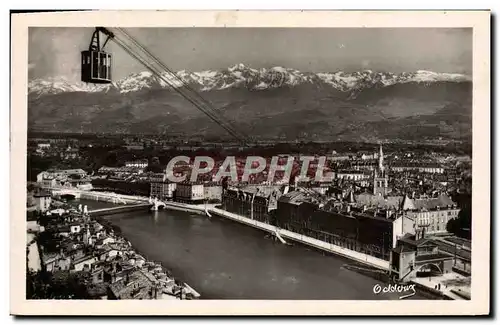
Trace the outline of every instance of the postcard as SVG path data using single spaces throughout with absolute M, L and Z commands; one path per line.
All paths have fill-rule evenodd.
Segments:
M 11 75 L 11 315 L 487 315 L 490 311 L 490 11 L 70 11 L 12 14 Z

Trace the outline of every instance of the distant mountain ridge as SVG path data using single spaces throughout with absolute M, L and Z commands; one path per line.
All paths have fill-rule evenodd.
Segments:
M 206 91 L 221 90 L 229 88 L 243 87 L 252 90 L 261 90 L 286 86 L 297 86 L 303 84 L 317 84 L 331 87 L 342 92 L 357 91 L 365 88 L 390 86 L 399 83 L 415 82 L 420 83 L 445 82 L 455 82 L 470 81 L 469 77 L 462 74 L 446 73 L 439 73 L 421 70 L 414 72 L 395 73 L 385 72 L 375 72 L 371 70 L 349 73 L 340 71 L 336 72 L 311 73 L 280 67 L 254 69 L 241 64 L 237 64 L 229 68 L 219 71 L 188 72 L 184 70 L 175 73 L 181 80 L 200 91 Z M 123 93 L 138 91 L 145 89 L 168 88 L 170 84 L 179 88 L 182 84 L 168 73 L 162 76 L 168 80 L 169 84 L 160 78 L 148 71 L 132 74 L 125 78 L 108 85 L 95 85 L 82 82 L 72 82 L 62 77 L 58 78 L 38 79 L 31 80 L 28 85 L 29 94 L 38 96 L 56 94 L 63 92 L 103 92 L 116 91 Z
M 252 137 L 311 140 L 336 140 L 373 141 L 392 138 L 409 139 L 441 139 L 470 140 L 472 133 L 472 83 L 470 77 L 458 74 L 423 71 L 400 73 L 376 72 L 369 70 L 357 72 L 306 73 L 293 69 L 278 67 L 267 69 L 252 69 L 240 63 L 229 68 L 218 71 L 191 72 L 180 71 L 176 74 L 209 101 L 217 111 L 232 122 L 235 127 Z M 225 132 L 162 81 L 147 71 L 131 75 L 110 85 L 98 86 L 78 82 L 73 83 L 61 78 L 30 81 L 28 87 L 28 125 L 31 130 L 42 131 L 136 133 L 180 134 L 208 136 L 226 136 Z M 172 79 L 174 86 L 179 87 L 180 83 Z

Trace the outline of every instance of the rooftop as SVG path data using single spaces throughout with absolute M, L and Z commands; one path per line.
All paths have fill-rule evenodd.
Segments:
M 155 285 L 141 270 L 137 270 L 124 276 L 125 278 L 110 285 L 110 289 L 115 297 L 122 299 L 149 299 L 153 298 L 152 286 Z
M 453 259 L 453 256 L 443 253 L 436 253 L 434 254 L 418 255 L 415 257 L 415 261 L 418 262 L 428 262 L 437 260 L 448 259 Z
M 456 205 L 449 196 L 445 195 L 446 194 L 442 194 L 435 198 L 412 199 L 406 194 L 402 203 L 402 210 L 434 210 L 438 208 L 456 207 Z
M 355 195 L 355 202 L 359 204 L 364 205 L 368 207 L 376 207 L 388 209 L 398 209 L 404 197 L 400 196 L 389 196 L 385 197 L 380 195 L 376 195 L 369 193 L 362 193 Z

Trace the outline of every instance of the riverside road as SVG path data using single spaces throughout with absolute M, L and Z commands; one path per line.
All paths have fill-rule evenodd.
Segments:
M 155 212 L 138 211 L 104 217 L 121 228 L 123 234 L 139 252 L 169 268 L 175 276 L 188 283 L 201 294 L 203 299 L 319 299 L 374 300 L 397 299 L 411 292 L 374 293 L 374 287 L 378 284 L 383 287 L 388 284 L 347 269 L 346 265 L 353 264 L 349 260 L 334 256 L 327 256 L 319 252 L 300 245 L 284 245 L 267 238 L 264 232 L 224 219 L 176 211 L 163 210 Z M 90 210 L 104 207 L 103 202 L 83 201 L 77 203 L 87 204 Z M 418 293 L 409 299 L 427 299 Z

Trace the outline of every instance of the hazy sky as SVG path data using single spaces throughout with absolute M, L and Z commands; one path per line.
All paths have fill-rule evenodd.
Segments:
M 208 28 L 128 28 L 127 31 L 172 69 L 194 71 L 226 68 L 240 62 L 254 68 L 281 66 L 312 72 L 332 72 L 340 70 L 349 71 L 366 69 L 395 72 L 423 70 L 472 74 L 472 29 L 393 28 L 389 29 L 374 28 Z M 93 30 L 89 28 L 29 28 L 29 78 L 60 76 L 78 80 L 80 72 L 80 52 L 88 47 Z M 120 79 L 133 72 L 146 70 L 113 42 L 106 49 L 113 54 L 113 79 Z

